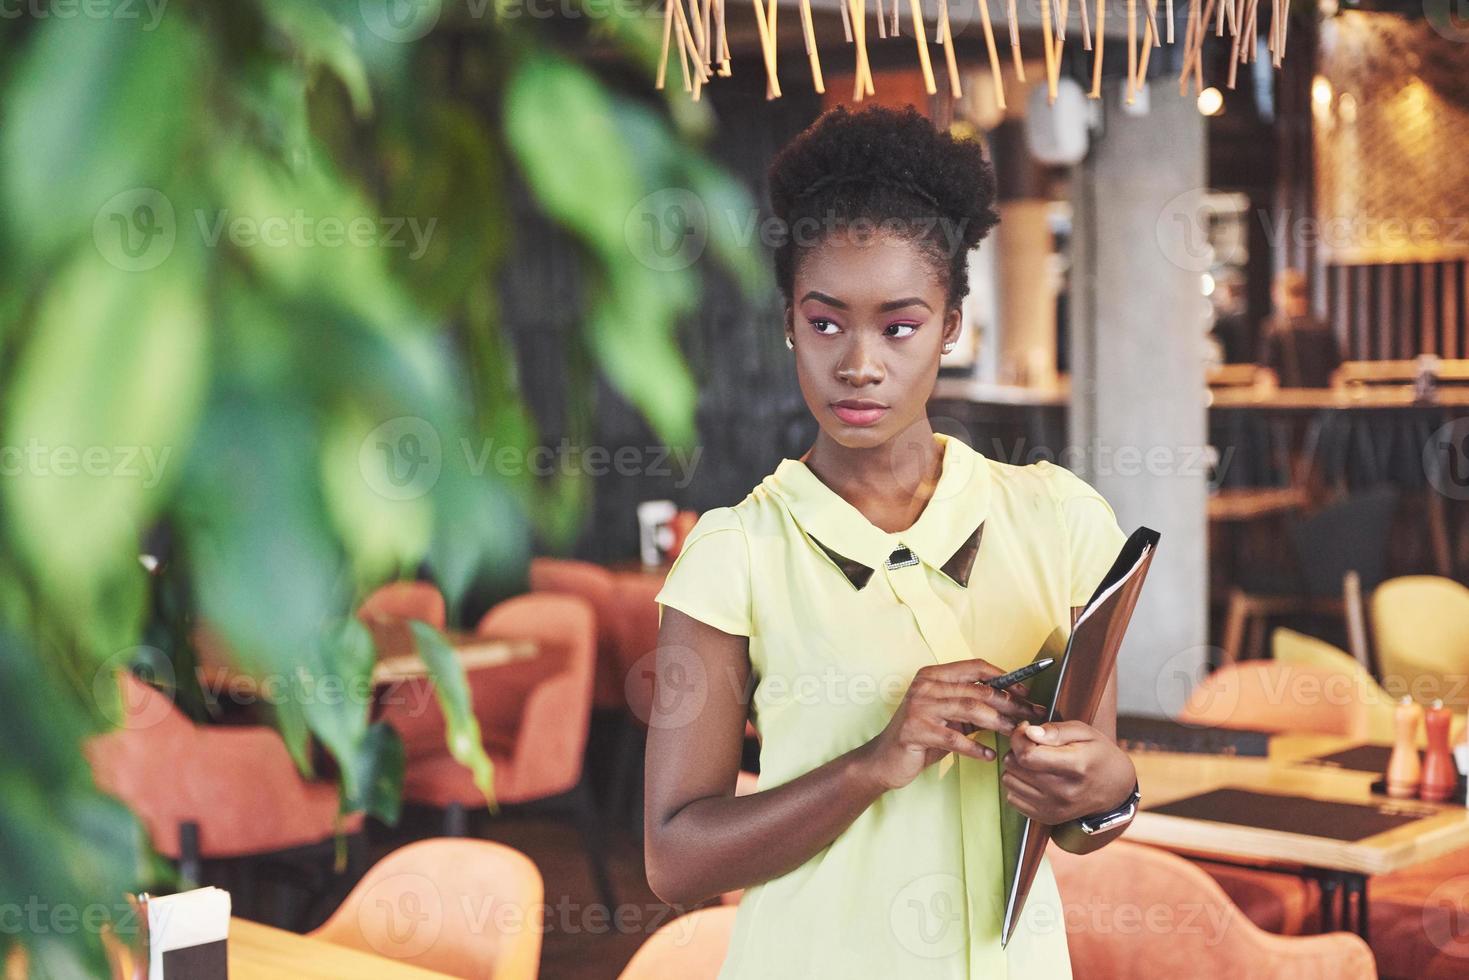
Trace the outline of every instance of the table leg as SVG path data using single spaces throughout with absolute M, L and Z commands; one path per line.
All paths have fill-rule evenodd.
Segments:
M 1344 906 L 1351 902 L 1355 907 L 1355 932 L 1365 940 L 1368 940 L 1369 930 L 1368 888 L 1366 876 L 1358 874 L 1347 874 L 1345 878 L 1345 889 L 1343 897 Z
M 1319 875 L 1321 932 L 1325 933 L 1338 931 L 1341 923 L 1337 901 L 1340 883 L 1337 873 L 1326 871 Z

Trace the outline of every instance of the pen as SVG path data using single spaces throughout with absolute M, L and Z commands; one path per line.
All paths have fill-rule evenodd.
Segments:
M 1002 690 L 1032 677 L 1050 667 L 1055 663 L 1055 658 L 1045 658 L 1005 674 L 981 682 L 996 689 Z

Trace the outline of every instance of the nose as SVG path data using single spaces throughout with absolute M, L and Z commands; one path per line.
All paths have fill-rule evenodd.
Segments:
M 839 380 L 853 387 L 863 387 L 880 383 L 885 378 L 885 370 L 868 340 L 859 332 L 852 337 L 836 366 L 836 374 Z

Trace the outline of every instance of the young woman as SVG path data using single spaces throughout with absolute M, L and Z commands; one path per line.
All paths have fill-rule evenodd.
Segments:
M 976 682 L 1029 663 L 1055 629 L 1067 630 L 1126 540 L 1106 502 L 1082 480 L 1054 465 L 1004 466 L 931 429 L 926 412 L 941 356 L 958 339 L 968 253 L 996 222 L 994 175 L 977 144 L 941 134 L 913 110 L 829 111 L 781 152 L 769 172 L 773 209 L 791 233 L 774 258 L 786 305 L 785 334 L 805 400 L 821 431 L 801 460 L 786 459 L 739 504 L 703 514 L 659 593 L 662 618 L 646 769 L 645 857 L 651 886 L 667 902 L 685 905 L 744 888 L 723 978 L 1058 978 L 1070 975 L 1062 912 L 1049 866 L 1042 866 L 1013 939 L 1002 950 L 1003 866 L 999 821 L 1001 798 L 1048 826 L 1069 851 L 1092 850 L 1120 831 L 1085 834 L 1078 820 L 1122 808 L 1137 785 L 1131 762 L 1115 743 L 1115 676 L 1095 727 L 1073 721 L 1038 726 L 1035 705 Z M 762 738 L 758 792 L 734 796 L 747 714 Z

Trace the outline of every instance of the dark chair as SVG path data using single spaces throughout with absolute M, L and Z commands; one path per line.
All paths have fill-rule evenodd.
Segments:
M 1265 624 L 1270 616 L 1293 614 L 1344 615 L 1343 584 L 1347 573 L 1356 572 L 1363 591 L 1369 593 L 1384 577 L 1388 538 L 1397 508 L 1398 491 L 1392 486 L 1382 486 L 1340 499 L 1308 517 L 1289 520 L 1283 557 L 1279 564 L 1251 567 L 1230 593 L 1223 640 L 1223 664 L 1235 663 L 1246 641 L 1250 657 L 1262 655 Z

